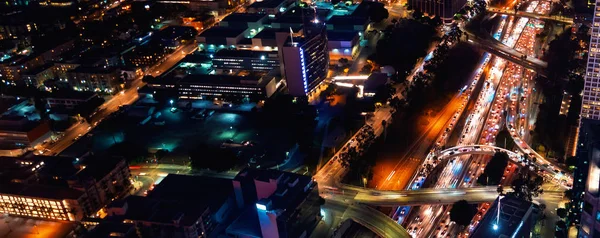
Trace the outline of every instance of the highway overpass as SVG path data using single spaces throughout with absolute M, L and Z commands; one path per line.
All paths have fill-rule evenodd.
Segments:
M 361 188 L 348 188 L 344 190 L 331 191 L 327 191 L 321 194 L 325 199 L 350 204 L 360 204 L 378 206 L 394 206 L 405 205 L 414 206 L 438 204 L 451 204 L 460 200 L 465 200 L 471 203 L 475 204 L 494 201 L 498 195 L 498 186 L 477 186 L 466 188 L 424 188 L 416 190 L 380 190 Z M 544 193 L 563 194 L 564 190 L 545 190 Z M 512 192 L 512 188 L 504 186 L 503 191 L 505 193 Z
M 573 24 L 573 18 L 566 17 L 562 16 L 551 16 L 538 14 L 534 13 L 530 13 L 523 11 L 518 11 L 516 14 L 514 10 L 507 10 L 499 8 L 493 7 L 489 7 L 488 6 L 487 11 L 491 13 L 499 13 L 507 15 L 511 15 L 516 16 L 532 18 L 534 19 L 541 20 L 553 21 L 561 23 L 569 24 Z
M 545 70 L 548 66 L 546 62 L 536 58 L 530 57 L 523 59 L 524 53 L 519 52 L 514 49 L 503 44 L 499 41 L 495 39 L 488 35 L 482 34 L 476 34 L 467 31 L 463 29 L 464 33 L 468 36 L 468 42 L 481 48 L 497 56 L 514 63 L 522 66 L 526 68 L 534 70 L 541 75 L 545 75 Z

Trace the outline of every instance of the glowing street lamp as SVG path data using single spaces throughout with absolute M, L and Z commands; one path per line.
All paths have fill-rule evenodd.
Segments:
M 499 225 L 499 220 L 501 204 L 501 200 L 503 197 L 504 196 L 499 196 L 498 198 L 497 215 L 496 223 L 494 224 L 493 225 L 493 230 L 498 230 L 499 226 L 498 223 Z

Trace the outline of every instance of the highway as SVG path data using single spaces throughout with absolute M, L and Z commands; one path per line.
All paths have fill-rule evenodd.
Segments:
M 562 16 L 552 16 L 530 12 L 522 11 L 518 11 L 516 14 L 514 10 L 509 10 L 496 7 L 491 7 L 487 6 L 487 11 L 491 13 L 498 13 L 502 14 L 515 16 L 526 17 L 533 19 L 542 20 L 556 21 L 557 22 L 569 24 L 573 24 L 573 18 Z
M 474 144 L 485 144 L 494 145 L 495 137 L 502 125 L 504 119 L 500 116 L 505 107 L 513 85 L 519 80 L 524 68 L 512 63 L 513 61 L 535 69 L 545 68 L 545 63 L 529 56 L 524 60 L 519 57 L 523 54 L 516 51 L 533 47 L 534 26 L 528 25 L 529 19 L 502 16 L 502 21 L 493 36 L 479 37 L 475 39 L 484 38 L 489 48 L 503 52 L 503 57 L 493 59 L 492 66 L 484 87 L 473 110 L 467 118 L 465 125 L 458 142 L 459 146 L 469 145 L 470 147 L 460 147 L 445 151 L 442 157 L 452 157 L 464 154 L 485 154 L 484 145 L 479 145 L 477 149 Z M 472 181 L 479 176 L 486 162 L 486 158 L 481 156 L 460 156 L 455 159 L 450 160 L 436 181 L 435 188 L 445 188 L 468 187 L 473 185 Z M 450 230 L 454 230 L 453 235 L 457 235 L 458 230 L 449 223 L 447 212 L 449 207 L 437 205 L 433 206 L 427 205 L 420 208 L 415 220 L 409 220 L 406 226 L 411 234 L 418 237 L 449 236 L 448 229 L 439 229 L 437 234 L 432 233 L 435 227 L 440 221 L 444 225 L 450 225 Z M 542 11 L 548 9 L 550 3 L 533 1 L 527 8 L 527 12 Z M 502 183 L 507 183 L 513 176 L 515 165 L 506 171 Z M 506 60 L 499 59 L 511 54 L 518 57 Z M 521 157 L 517 153 L 511 152 L 513 158 Z M 473 41 L 470 35 L 469 42 Z M 497 54 L 499 52 L 489 51 Z M 487 153 L 493 151 L 488 149 Z M 514 46 L 517 50 L 512 49 Z

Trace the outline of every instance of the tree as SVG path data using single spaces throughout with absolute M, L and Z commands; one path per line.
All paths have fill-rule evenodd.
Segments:
M 564 198 L 570 200 L 572 200 L 574 197 L 574 193 L 573 189 L 567 189 L 569 190 L 565 190 L 564 193 Z
M 46 100 L 41 93 L 37 93 L 33 98 L 34 106 L 36 110 L 39 114 L 41 118 L 45 118 L 46 114 L 46 107 L 47 103 Z
M 541 186 L 543 183 L 543 178 L 528 172 L 523 173 L 518 175 L 520 176 L 512 182 L 511 186 L 513 190 L 511 194 L 518 198 L 523 199 L 527 201 L 532 201 L 534 197 L 537 197 L 544 192 Z
M 458 225 L 465 226 L 469 225 L 473 217 L 476 213 L 477 209 L 471 205 L 465 200 L 460 200 L 456 202 L 455 202 L 452 207 L 450 211 L 450 220 L 456 222 Z
M 155 157 L 155 159 L 159 160 L 159 161 L 165 157 L 169 152 L 168 150 L 164 149 L 160 149 L 156 151 L 154 155 Z
M 497 185 L 501 182 L 505 167 L 508 165 L 509 158 L 507 152 L 496 152 L 490 161 L 486 166 L 483 173 L 480 176 L 477 181 L 479 184 L 486 185 Z
M 418 10 L 414 10 L 413 15 L 412 13 L 412 18 L 416 20 L 420 20 L 423 16 L 423 13 L 422 12 Z
M 370 4 L 369 9 L 368 11 L 370 20 L 374 22 L 380 22 L 383 20 L 388 18 L 389 16 L 388 10 L 385 8 L 384 4 L 377 2 L 373 2 L 371 3 Z
M 434 17 L 429 19 L 428 24 L 432 26 L 437 27 L 441 26 L 443 23 L 442 19 L 437 15 Z
M 514 140 L 512 138 L 509 131 L 505 128 L 501 130 L 496 137 L 496 145 L 503 148 L 510 150 L 515 146 Z
M 144 162 L 148 154 L 148 150 L 144 147 L 140 145 L 129 140 L 125 140 L 125 141 L 114 144 L 108 149 L 108 154 L 112 156 L 121 156 L 125 158 L 130 164 L 135 164 Z
M 569 168 L 571 171 L 571 167 L 573 167 L 573 170 L 576 165 L 577 167 L 577 158 L 573 156 L 570 156 L 566 158 L 565 163 Z
M 384 104 L 389 100 L 390 100 L 392 96 L 396 93 L 396 89 L 390 84 L 385 84 L 378 87 L 374 96 L 373 99 L 374 102 L 378 102 Z
M 566 238 L 567 236 L 567 226 L 565 221 L 561 220 L 560 220 L 555 223 L 555 237 L 558 238 Z
M 557 215 L 561 218 L 564 219 L 567 215 L 567 210 L 564 208 L 558 208 L 556 211 Z
M 236 154 L 232 151 L 227 149 L 210 146 L 205 144 L 201 144 L 189 152 L 189 156 L 191 164 L 192 169 L 207 169 L 214 170 L 219 172 L 224 171 L 231 168 L 236 164 L 237 160 Z

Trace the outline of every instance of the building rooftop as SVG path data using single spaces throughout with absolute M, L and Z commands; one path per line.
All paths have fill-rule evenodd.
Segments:
M 32 69 L 28 70 L 27 71 L 22 74 L 24 75 L 35 75 L 40 73 L 44 71 L 52 68 L 53 66 L 53 64 L 52 63 L 48 63 L 41 66 L 37 67 L 36 67 Z
M 90 67 L 80 66 L 68 72 L 78 73 L 82 73 L 99 74 L 108 74 L 113 73 L 117 70 L 114 68 L 108 68 Z
M 261 51 L 245 50 L 233 50 L 226 49 L 216 52 L 214 55 L 215 58 L 222 57 L 229 57 L 250 58 L 260 58 L 264 56 L 266 58 L 277 58 L 277 53 L 276 51 L 270 52 Z
M 221 20 L 221 22 L 257 22 L 266 17 L 266 14 L 252 13 L 233 13 Z
M 10 183 L 7 183 L 0 185 L 0 193 L 3 194 L 22 195 L 20 196 L 36 197 L 59 200 L 66 199 L 71 199 L 75 200 L 79 198 L 83 195 L 83 192 L 73 189 L 67 187 L 55 186 L 48 186 L 36 184 L 30 185 L 26 184 Z
M 193 27 L 183 26 L 169 26 L 159 31 L 156 36 L 162 39 L 175 39 L 181 37 L 188 36 L 192 36 L 196 34 L 197 32 Z
M 332 16 L 327 22 L 328 25 L 364 25 L 368 24 L 369 20 L 368 17 L 347 16 Z
M 201 37 L 236 37 L 242 34 L 243 34 L 246 29 L 242 29 L 225 27 L 213 27 L 208 29 L 200 34 Z
M 528 234 L 531 228 L 523 224 L 536 222 L 528 219 L 534 219 L 538 211 L 537 205 L 527 201 L 515 198 L 511 196 L 504 196 L 500 201 L 500 217 L 498 225 L 498 229 L 493 229 L 494 225 L 497 222 L 498 198 L 494 203 L 481 221 L 480 224 L 472 234 L 472 237 L 522 237 L 517 235 L 525 232 Z
M 210 207 L 213 211 L 222 205 L 225 200 L 233 194 L 233 186 L 231 180 L 227 179 L 203 176 L 193 176 L 185 175 L 169 174 L 152 190 L 148 196 L 150 198 L 165 201 L 187 201 Z M 207 191 L 210 191 L 210 196 L 207 196 Z
M 287 0 L 266 0 L 262 1 L 257 1 L 248 6 L 248 8 L 272 8 L 277 7 L 284 3 Z
M 74 175 L 80 178 L 93 178 L 99 180 L 103 178 L 113 170 L 119 163 L 123 161 L 123 158 L 110 157 L 106 157 L 100 158 L 92 157 L 82 162 L 85 166 L 85 168 Z
M 277 188 L 267 199 L 271 201 L 271 206 L 266 209 L 273 211 L 280 211 L 276 219 L 287 220 L 291 214 L 293 214 L 298 206 L 314 188 L 316 185 L 312 177 L 293 173 L 274 170 L 264 170 L 258 169 L 246 168 L 237 174 L 234 180 L 252 184 L 254 181 L 273 182 L 277 182 Z M 249 206 L 243 212 L 241 216 L 237 219 L 227 228 L 228 232 L 253 236 L 260 233 L 260 225 L 258 221 L 257 211 L 255 206 Z
M 289 28 L 265 28 L 253 37 L 253 38 L 260 39 L 275 39 L 276 37 L 276 33 L 280 32 L 284 32 L 288 33 L 290 32 Z M 291 29 L 295 32 L 297 32 L 302 28 L 300 27 L 294 27 Z
M 257 85 L 262 83 L 261 79 L 263 75 L 257 74 L 252 74 L 245 76 L 230 75 L 220 74 L 215 75 L 187 75 L 183 78 L 178 81 L 178 84 L 189 84 L 200 83 L 205 84 L 228 85 L 240 85 L 244 84 L 249 85 Z
M 97 94 L 93 92 L 80 91 L 68 90 L 57 90 L 50 93 L 46 96 L 48 98 L 59 99 L 79 99 L 86 100 L 97 96 Z
M 329 41 L 351 41 L 358 37 L 358 32 L 344 31 L 327 31 L 327 37 Z

